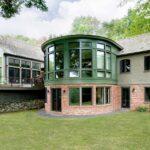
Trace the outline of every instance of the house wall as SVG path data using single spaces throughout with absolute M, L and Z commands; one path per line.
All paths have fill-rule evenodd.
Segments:
M 47 101 L 45 104 L 45 109 L 47 113 L 51 112 L 52 111 L 51 108 L 52 107 L 51 104 L 52 99 L 51 98 L 51 88 L 61 88 L 61 103 L 62 107 L 61 114 L 68 115 L 93 115 L 110 112 L 115 111 L 117 111 L 121 109 L 121 90 L 119 86 L 115 85 L 107 85 L 87 84 L 81 85 L 83 84 L 78 84 L 80 85 L 51 85 L 47 86 L 47 91 L 49 91 L 47 94 Z M 82 87 L 80 86 L 85 87 L 92 87 L 92 105 L 84 106 L 70 106 L 69 103 L 69 88 L 76 87 Z M 103 86 L 107 87 L 107 86 L 111 88 L 111 103 L 109 104 L 100 105 L 96 105 L 96 87 L 105 87 Z M 63 92 L 64 91 L 66 92 Z

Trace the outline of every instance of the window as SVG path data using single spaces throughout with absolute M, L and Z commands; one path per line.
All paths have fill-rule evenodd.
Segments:
M 99 51 L 98 49 L 97 54 L 97 68 L 100 69 L 104 69 L 104 52 L 103 51 Z
M 32 67 L 31 66 L 31 62 L 30 61 L 26 61 L 22 60 L 21 63 L 21 67 L 28 68 Z
M 70 88 L 69 91 L 69 101 L 70 105 L 92 105 L 92 88 L 87 87 L 85 88 Z
M 121 60 L 120 63 L 120 71 L 121 73 L 130 72 L 130 60 L 128 59 L 123 59 L 125 60 Z
M 54 71 L 54 53 L 50 53 L 49 56 L 49 71 Z
M 79 42 L 70 42 L 69 45 L 70 50 L 71 49 L 77 48 L 81 47 L 79 45 Z
M 92 50 L 88 49 L 82 49 L 82 68 L 92 68 Z
M 111 46 L 107 45 L 106 44 L 106 49 L 107 51 L 111 51 Z
M 30 83 L 31 77 L 31 71 L 28 69 L 22 69 L 22 74 L 21 72 L 22 78 L 22 83 Z
M 145 70 L 150 70 L 150 56 L 146 56 L 144 62 L 144 66 Z
M 32 67 L 33 69 L 37 69 L 40 70 L 40 64 L 38 63 L 32 62 Z
M 103 49 L 104 49 L 104 44 L 98 43 L 97 42 L 96 48 Z
M 40 71 L 34 70 L 32 70 L 32 78 L 36 78 L 40 75 Z
M 9 65 L 12 66 L 20 66 L 20 60 L 19 59 L 9 58 Z
M 110 104 L 110 87 L 97 87 L 96 90 L 96 104 L 102 104 L 100 105 L 105 104 Z
M 111 68 L 111 63 L 110 65 L 111 59 L 111 54 L 107 53 L 106 54 L 106 70 L 110 70 Z
M 20 69 L 18 68 L 9 67 L 9 82 L 12 83 L 19 83 L 20 81 Z
M 150 102 L 150 87 L 146 87 L 145 90 L 145 102 Z
M 81 46 L 82 44 L 82 47 L 92 47 L 92 43 L 90 42 L 82 42 Z
M 75 50 L 70 50 L 69 53 L 70 63 L 70 67 L 71 69 L 75 69 L 79 68 L 79 64 L 80 66 L 79 61 L 79 50 L 77 49 Z
M 70 101 L 70 105 L 80 105 L 80 89 L 78 88 L 70 88 L 69 91 Z

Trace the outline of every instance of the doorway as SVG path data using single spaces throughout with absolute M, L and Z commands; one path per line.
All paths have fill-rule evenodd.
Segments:
M 51 103 L 52 101 L 52 111 L 61 111 L 61 88 L 54 88 L 56 89 L 51 89 L 52 96 L 51 99 L 52 97 Z
M 128 87 L 123 87 L 122 90 L 122 108 L 130 108 L 130 88 Z

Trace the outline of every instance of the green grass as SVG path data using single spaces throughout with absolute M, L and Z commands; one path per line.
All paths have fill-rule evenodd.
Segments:
M 38 116 L 37 111 L 29 111 L 23 112 L 0 114 L 0 150 L 150 150 L 150 113 L 130 112 L 126 112 L 117 114 L 110 116 L 102 116 L 91 118 L 77 118 L 55 119 Z

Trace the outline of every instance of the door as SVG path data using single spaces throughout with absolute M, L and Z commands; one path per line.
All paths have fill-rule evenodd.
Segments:
M 130 88 L 129 87 L 125 87 L 123 88 L 122 89 L 122 108 L 129 108 L 130 106 Z
M 52 94 L 52 111 L 61 111 L 61 89 L 59 88 L 54 88 L 56 89 L 51 89 L 52 91 L 51 90 Z

